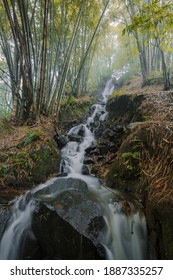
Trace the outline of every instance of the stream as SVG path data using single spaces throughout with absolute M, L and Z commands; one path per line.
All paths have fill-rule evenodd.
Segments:
M 70 129 L 67 135 L 69 141 L 61 150 L 60 176 L 52 179 L 30 191 L 24 196 L 17 198 L 11 210 L 11 216 L 7 223 L 2 237 L 0 241 L 0 260 L 13 259 L 22 259 L 49 258 L 62 259 L 66 258 L 65 252 L 61 254 L 60 250 L 69 251 L 78 250 L 78 254 L 72 253 L 66 257 L 70 259 L 76 258 L 79 259 L 92 258 L 92 255 L 86 255 L 85 243 L 87 248 L 94 245 L 97 251 L 100 248 L 102 259 L 115 259 L 119 260 L 138 259 L 147 259 L 147 228 L 144 214 L 140 211 L 134 202 L 132 197 L 117 190 L 113 190 L 106 187 L 103 181 L 91 174 L 89 164 L 86 160 L 86 149 L 96 144 L 96 139 L 94 133 L 94 121 L 101 122 L 107 117 L 106 106 L 107 97 L 113 93 L 114 86 L 111 78 L 107 83 L 103 91 L 100 95 L 98 102 L 92 106 L 90 115 L 85 124 L 81 124 Z M 29 246 L 32 253 L 35 249 L 35 243 L 41 252 L 46 251 L 44 256 L 40 253 L 36 256 L 25 252 Z M 41 229 L 37 229 L 41 218 L 38 219 L 37 215 L 46 217 L 46 222 L 40 222 Z M 49 216 L 53 221 L 54 227 L 48 228 Z M 60 253 L 47 251 L 51 246 Z M 53 239 L 56 234 L 55 243 L 58 242 L 55 246 L 50 243 Z M 57 229 L 54 220 L 61 224 Z M 44 231 L 48 232 L 46 239 L 43 235 Z M 62 218 L 66 223 L 62 226 Z M 70 232 L 74 235 L 70 238 Z M 74 229 L 78 235 L 74 233 Z M 40 245 L 43 240 L 43 245 Z

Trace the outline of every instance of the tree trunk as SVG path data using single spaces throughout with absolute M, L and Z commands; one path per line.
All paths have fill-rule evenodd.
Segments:
M 165 64 L 165 59 L 163 50 L 160 49 L 161 56 L 162 62 L 162 70 L 163 76 L 164 86 L 164 90 L 166 90 L 170 89 L 170 82 L 169 73 L 167 69 L 166 62 Z

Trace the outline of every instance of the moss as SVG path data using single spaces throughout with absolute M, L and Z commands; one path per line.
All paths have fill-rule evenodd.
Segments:
M 9 172 L 9 168 L 6 164 L 2 163 L 4 164 L 0 164 L 0 175 L 1 177 L 5 177 L 8 173 Z
M 123 89 L 119 89 L 115 91 L 114 91 L 110 97 L 109 98 L 110 100 L 118 97 L 122 95 L 123 94 L 125 94 L 125 90 Z

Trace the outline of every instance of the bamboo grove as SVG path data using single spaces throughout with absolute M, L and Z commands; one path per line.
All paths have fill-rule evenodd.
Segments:
M 71 95 L 77 96 L 86 91 L 86 84 L 87 78 L 91 64 L 94 50 L 94 42 L 97 35 L 109 1 L 103 1 L 65 0 L 1 0 L 0 5 L 0 39 L 1 51 L 6 61 L 5 68 L 1 64 L 0 71 L 1 80 L 5 84 L 7 89 L 11 91 L 12 97 L 11 101 L 12 112 L 12 116 L 25 121 L 31 116 L 42 114 L 50 115 L 54 113 L 58 117 L 62 96 L 69 99 Z
M 151 77 L 160 80 L 163 84 L 164 89 L 170 89 L 173 75 L 173 0 L 44 0 L 0 0 L 0 105 L 9 107 L 10 115 L 25 121 L 31 116 L 37 116 L 42 114 L 58 116 L 62 99 L 69 101 L 72 96 L 77 97 L 98 89 L 103 80 L 120 70 L 134 74 L 141 74 L 143 81 L 143 86 L 147 84 Z

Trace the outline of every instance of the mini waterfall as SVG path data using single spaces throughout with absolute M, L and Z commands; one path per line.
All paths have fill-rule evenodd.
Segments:
M 82 168 L 85 157 L 85 149 L 96 143 L 96 139 L 92 130 L 92 125 L 95 121 L 96 117 L 98 122 L 102 122 L 105 118 L 107 113 L 105 108 L 108 96 L 112 94 L 114 87 L 111 79 L 106 84 L 105 88 L 100 97 L 100 101 L 92 106 L 92 114 L 87 120 L 86 124 L 82 124 L 74 127 L 67 134 L 69 138 L 74 139 L 67 143 L 65 147 L 61 151 L 60 173 L 67 175 L 63 178 L 79 178 L 86 182 L 90 191 L 98 202 L 104 214 L 105 223 L 107 227 L 102 245 L 105 249 L 107 255 L 107 259 L 146 259 L 147 236 L 146 223 L 144 215 L 136 210 L 132 202 L 126 202 L 130 205 L 131 213 L 125 213 L 124 208 L 124 199 L 117 200 L 117 197 L 122 195 L 118 191 L 107 189 L 99 179 L 91 175 L 82 175 Z M 16 259 L 21 257 L 18 253 L 22 237 L 25 231 L 30 229 L 32 214 L 35 208 L 33 200 L 26 202 L 26 199 L 20 197 L 16 202 L 12 210 L 12 215 L 7 225 L 3 236 L 0 242 L 0 259 Z M 37 190 L 46 187 L 47 183 L 38 186 Z M 82 238 L 80 241 L 82 251 Z M 23 202 L 24 206 L 20 207 Z

